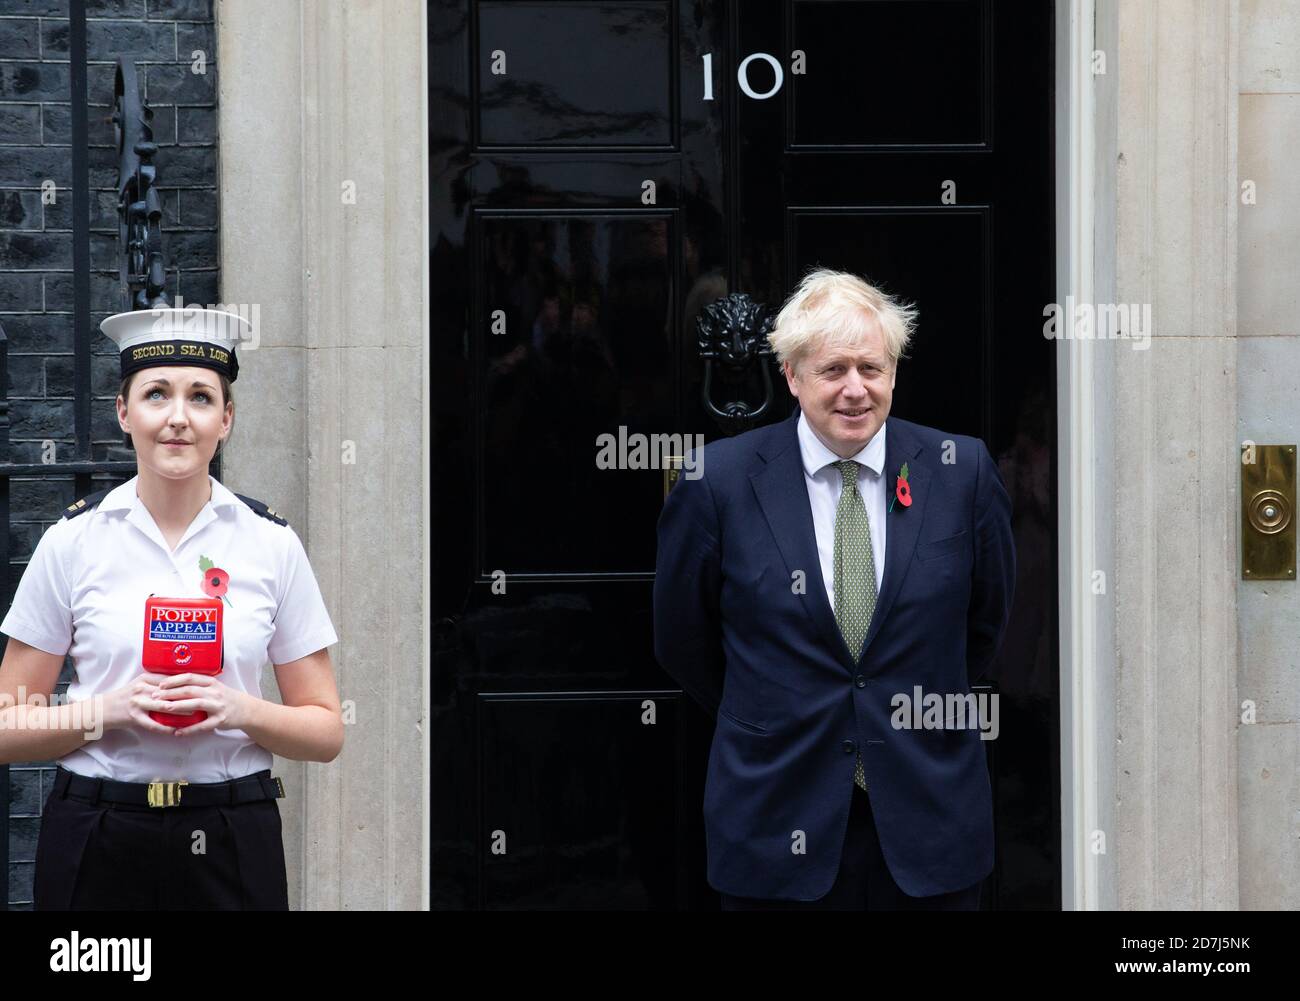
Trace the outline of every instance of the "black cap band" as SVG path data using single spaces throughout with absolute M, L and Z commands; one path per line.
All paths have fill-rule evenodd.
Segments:
M 210 368 L 224 375 L 232 383 L 237 379 L 238 361 L 234 350 L 215 343 L 172 338 L 168 340 L 140 344 L 123 350 L 120 355 L 122 379 L 141 369 L 158 366 L 190 366 Z

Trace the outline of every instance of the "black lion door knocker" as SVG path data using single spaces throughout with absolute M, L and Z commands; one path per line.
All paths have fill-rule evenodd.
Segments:
M 699 353 L 704 362 L 703 399 L 706 408 L 725 433 L 733 435 L 755 425 L 772 404 L 773 392 L 769 361 L 773 354 L 767 338 L 775 323 L 775 317 L 766 305 L 755 301 L 743 293 L 731 293 L 703 307 L 696 319 Z M 714 364 L 718 364 L 729 381 L 744 381 L 756 363 L 762 378 L 764 398 L 756 408 L 743 400 L 731 400 L 718 407 L 712 398 Z

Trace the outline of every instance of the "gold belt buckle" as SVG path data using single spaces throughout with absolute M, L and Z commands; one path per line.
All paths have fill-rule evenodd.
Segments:
M 189 784 L 185 779 L 176 781 L 153 781 L 148 784 L 148 806 L 153 807 L 165 807 L 179 805 L 181 800 L 181 787 Z

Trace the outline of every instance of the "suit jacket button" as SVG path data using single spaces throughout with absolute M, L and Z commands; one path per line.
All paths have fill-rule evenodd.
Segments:
M 855 742 L 852 740 L 843 740 L 842 746 L 845 753 L 853 753 L 855 749 Z
M 856 685 L 858 688 L 862 688 L 866 687 L 867 682 L 863 676 L 858 675 L 855 680 Z

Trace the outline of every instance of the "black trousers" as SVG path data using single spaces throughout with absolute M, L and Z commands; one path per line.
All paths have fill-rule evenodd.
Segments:
M 960 890 L 928 897 L 911 897 L 898 887 L 889 871 L 881 850 L 868 795 L 855 784 L 851 807 L 839 869 L 835 880 L 827 894 L 818 900 L 808 901 L 780 900 L 740 897 L 722 893 L 722 910 L 979 910 L 982 881 Z
M 34 879 L 34 910 L 288 910 L 288 895 L 280 813 L 275 799 L 220 806 L 178 806 L 162 808 L 105 802 L 61 792 L 61 781 L 45 803 L 37 846 Z

